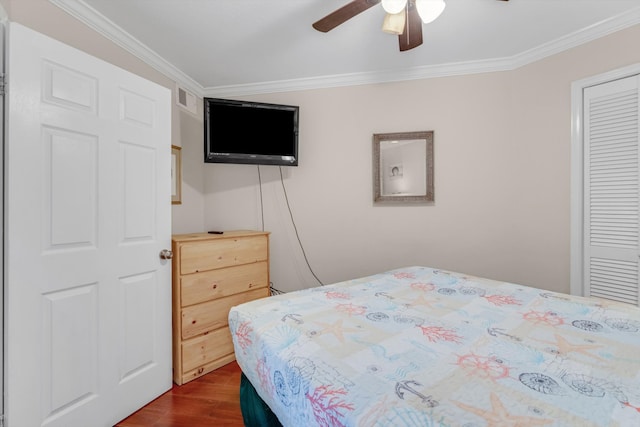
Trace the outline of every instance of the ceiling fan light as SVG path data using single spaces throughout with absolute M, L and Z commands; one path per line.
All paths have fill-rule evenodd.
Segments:
M 406 20 L 404 11 L 401 12 L 396 14 L 386 14 L 383 22 L 382 31 L 391 34 L 398 35 L 403 34 Z
M 439 17 L 444 10 L 446 5 L 444 0 L 416 0 L 415 3 L 419 15 L 423 22 L 423 23 L 427 24 L 432 22 Z
M 407 0 L 382 0 L 382 6 L 385 11 L 389 14 L 396 14 L 404 10 L 407 4 Z

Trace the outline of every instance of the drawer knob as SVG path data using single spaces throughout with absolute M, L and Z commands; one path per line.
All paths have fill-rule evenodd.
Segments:
M 215 283 L 212 285 L 212 289 L 217 289 L 217 283 Z
M 172 251 L 167 249 L 164 249 L 160 251 L 160 258 L 164 260 L 168 260 L 173 258 L 173 253 Z

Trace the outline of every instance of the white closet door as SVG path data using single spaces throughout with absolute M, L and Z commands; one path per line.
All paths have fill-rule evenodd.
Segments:
M 639 162 L 640 122 L 639 94 L 640 76 L 634 76 L 585 89 L 584 96 L 584 154 L 584 274 L 586 295 L 604 298 L 638 305 L 640 292 L 639 287 L 640 226 L 639 222 L 640 208 Z
M 6 337 L 6 423 L 13 427 L 110 427 L 171 387 L 171 264 L 159 257 L 160 250 L 170 248 L 170 91 L 98 59 L 13 22 L 9 27 L 8 137 L 6 147 Z

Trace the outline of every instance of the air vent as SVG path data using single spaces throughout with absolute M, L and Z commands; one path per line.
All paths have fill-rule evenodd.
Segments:
M 177 104 L 193 114 L 197 114 L 197 97 L 192 93 L 183 88 L 176 86 L 176 100 Z

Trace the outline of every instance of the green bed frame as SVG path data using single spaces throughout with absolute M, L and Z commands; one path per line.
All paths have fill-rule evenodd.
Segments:
M 240 386 L 240 402 L 244 425 L 247 427 L 283 427 L 278 419 L 268 406 L 260 397 L 253 386 L 242 372 Z

